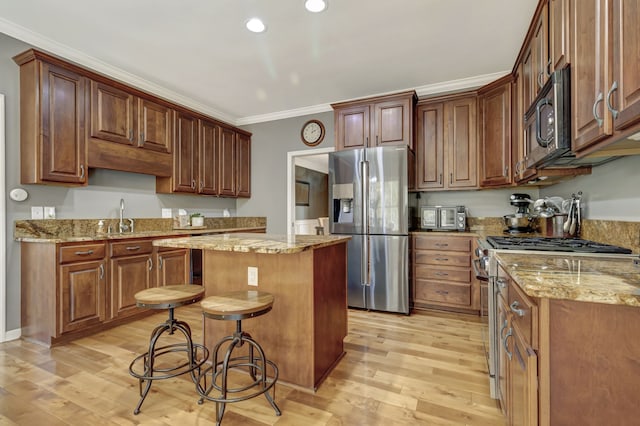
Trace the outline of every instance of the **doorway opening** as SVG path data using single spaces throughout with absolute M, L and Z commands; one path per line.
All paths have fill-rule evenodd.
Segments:
M 328 154 L 336 149 L 332 147 L 289 152 L 288 151 L 287 168 L 287 235 L 294 235 L 297 233 L 311 233 L 315 234 L 315 224 L 318 218 L 308 219 L 304 213 L 313 207 L 315 191 L 310 182 L 315 174 L 324 174 L 328 175 Z M 303 178 L 296 179 L 296 166 L 310 171 L 306 172 L 310 177 L 309 179 Z M 325 206 L 328 210 L 328 194 L 324 200 Z M 312 232 L 308 229 L 313 224 Z M 300 176 L 300 168 L 297 176 Z M 296 189 L 297 191 L 297 201 L 296 198 Z M 298 220 L 298 226 L 295 225 Z

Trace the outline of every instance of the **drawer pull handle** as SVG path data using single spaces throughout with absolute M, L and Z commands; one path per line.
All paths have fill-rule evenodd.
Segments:
M 148 259 L 149 271 L 152 271 L 153 267 L 153 262 L 150 256 Z
M 509 328 L 509 329 L 503 340 L 503 343 L 504 349 L 510 361 L 512 358 L 512 353 L 509 351 L 507 342 L 509 337 L 511 337 L 513 334 L 513 328 Z
M 508 325 L 508 321 L 505 319 L 503 322 L 503 324 L 500 330 L 500 335 L 501 339 L 503 337 L 503 333 L 505 329 L 506 329 Z
M 139 250 L 142 247 L 138 246 L 128 246 L 127 245 L 126 250 L 131 251 Z
M 498 278 L 497 281 L 498 286 L 501 290 L 502 289 L 506 288 L 506 281 L 502 278 Z
M 447 261 L 450 259 L 446 258 L 442 258 L 439 257 L 435 258 L 435 260 L 440 261 Z
M 436 293 L 442 295 L 446 295 L 450 292 L 443 290 L 436 290 Z
M 435 246 L 440 247 L 448 247 L 448 243 L 435 243 Z
M 99 269 L 99 278 L 101 281 L 104 277 L 105 268 L 104 270 L 104 264 L 100 264 Z
M 525 314 L 525 310 L 521 309 L 518 308 L 519 304 L 517 300 L 511 303 L 510 308 L 512 312 L 521 317 L 523 317 Z
M 440 272 L 436 272 L 435 275 L 438 276 L 446 276 L 450 275 L 448 273 Z
M 90 249 L 91 250 L 83 251 L 76 251 L 75 254 L 81 256 L 90 255 L 94 253 L 94 251 Z

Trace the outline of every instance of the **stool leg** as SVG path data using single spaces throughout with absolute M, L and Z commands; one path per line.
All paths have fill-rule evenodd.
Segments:
M 144 376 L 151 377 L 153 376 L 153 369 L 155 358 L 155 346 L 160 336 L 165 332 L 171 329 L 171 325 L 167 322 L 156 327 L 152 333 L 146 358 L 144 364 Z M 139 378 L 139 389 L 141 398 L 133 412 L 135 416 L 139 413 L 142 405 L 154 380 Z M 146 383 L 143 391 L 143 382 L 147 382 Z
M 227 397 L 227 386 L 228 366 L 231 355 L 236 346 L 242 341 L 238 338 L 234 337 L 229 346 L 225 354 L 222 366 L 221 381 L 221 397 L 225 400 Z M 216 413 L 217 425 L 219 425 L 222 420 L 226 407 L 226 403 L 216 401 Z
M 251 347 L 255 347 L 258 352 L 259 359 L 262 363 L 262 367 L 261 384 L 263 390 L 267 387 L 267 371 L 266 373 L 267 365 L 266 358 L 263 350 L 259 344 L 250 337 L 247 341 Z M 275 382 L 273 388 L 273 398 L 268 391 L 264 393 L 267 400 L 273 408 L 277 416 L 281 416 L 281 412 L 274 399 L 275 395 Z

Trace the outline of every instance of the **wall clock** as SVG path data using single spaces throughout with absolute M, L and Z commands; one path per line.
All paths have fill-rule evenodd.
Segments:
M 324 139 L 325 133 L 325 128 L 322 122 L 318 120 L 309 120 L 302 126 L 301 133 L 301 138 L 304 144 L 308 146 L 315 146 L 319 144 Z

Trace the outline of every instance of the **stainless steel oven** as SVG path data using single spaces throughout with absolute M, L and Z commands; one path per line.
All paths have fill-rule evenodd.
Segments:
M 499 359 L 498 352 L 500 341 L 497 318 L 498 287 L 497 289 L 498 262 L 495 255 L 504 252 L 535 255 L 549 254 L 553 252 L 562 252 L 572 256 L 627 257 L 637 257 L 629 249 L 575 238 L 532 237 L 506 236 L 489 236 L 484 239 L 478 239 L 475 263 L 477 279 L 488 279 L 487 292 L 488 314 L 483 316 L 486 325 L 483 337 L 488 367 L 491 398 L 498 398 L 499 378 Z

